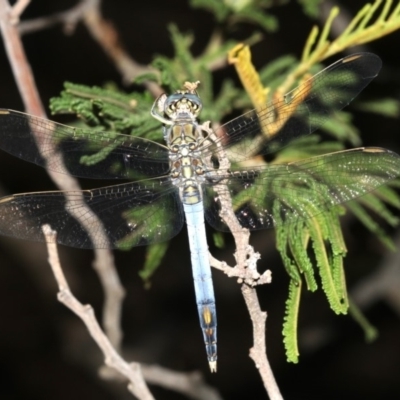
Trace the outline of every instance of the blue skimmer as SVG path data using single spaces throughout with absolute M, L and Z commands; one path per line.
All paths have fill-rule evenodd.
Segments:
M 163 133 L 166 145 L 128 135 L 93 132 L 70 127 L 22 113 L 5 109 L 0 109 L 0 148 L 23 159 L 57 172 L 67 172 L 82 178 L 131 180 L 146 177 L 132 182 L 90 190 L 65 192 L 59 191 L 17 194 L 0 199 L 0 234 L 29 240 L 44 241 L 42 226 L 48 223 L 57 233 L 57 243 L 79 248 L 109 248 L 124 249 L 171 239 L 180 231 L 186 218 L 198 312 L 211 372 L 217 369 L 216 311 L 204 221 L 204 217 L 213 228 L 227 230 L 222 214 L 221 197 L 227 195 L 240 226 L 252 230 L 271 228 L 284 221 L 312 217 L 333 206 L 355 198 L 374 189 L 400 174 L 400 157 L 391 151 L 379 148 L 360 148 L 328 154 L 290 163 L 242 167 L 241 161 L 278 150 L 294 139 L 311 133 L 320 127 L 334 111 L 342 109 L 369 84 L 381 69 L 381 59 L 372 53 L 357 53 L 339 60 L 281 98 L 241 116 L 212 131 L 207 125 L 196 122 L 202 106 L 195 84 L 190 84 L 170 96 L 162 95 L 154 104 L 150 114 L 164 124 Z M 305 209 L 290 200 L 306 197 L 315 207 Z

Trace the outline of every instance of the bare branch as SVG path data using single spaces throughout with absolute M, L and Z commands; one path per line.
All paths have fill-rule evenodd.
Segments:
M 251 319 L 253 328 L 253 346 L 250 350 L 250 357 L 253 359 L 261 377 L 265 388 L 271 400 L 284 400 L 281 394 L 268 359 L 267 357 L 266 342 L 266 325 L 267 313 L 261 310 L 255 289 L 243 284 L 241 288 Z
M 236 247 L 235 257 L 237 264 L 233 271 L 232 275 L 228 272 L 228 268 L 225 263 L 217 262 L 214 258 L 210 258 L 212 265 L 217 265 L 218 269 L 222 270 L 230 276 L 237 276 L 242 284 L 241 288 L 244 299 L 251 318 L 253 329 L 253 346 L 250 350 L 250 356 L 254 361 L 271 400 L 279 400 L 283 399 L 278 387 L 268 360 L 266 350 L 266 329 L 265 327 L 267 314 L 262 312 L 254 286 L 263 283 L 271 283 L 271 272 L 267 271 L 260 275 L 257 270 L 257 262 L 260 257 L 249 243 L 250 234 L 248 230 L 242 227 L 237 219 L 232 207 L 232 200 L 229 192 L 222 179 L 214 188 L 221 206 L 221 210 L 220 215 L 234 236 Z M 230 166 L 228 158 L 221 147 L 220 141 L 216 140 L 214 132 L 209 128 L 209 123 L 206 123 L 201 126 L 209 135 L 219 148 L 217 153 L 219 158 L 220 171 L 224 171 L 229 170 Z
M 82 20 L 89 32 L 112 61 L 122 77 L 124 83 L 129 84 L 139 75 L 145 72 L 153 71 L 152 69 L 138 63 L 127 53 L 122 44 L 118 33 L 114 25 L 103 18 L 100 8 L 101 0 L 82 0 L 79 4 L 67 11 L 29 21 L 25 21 L 20 24 L 20 32 L 23 34 L 47 28 L 59 24 L 63 24 L 64 28 L 67 33 L 72 33 L 78 23 Z M 160 86 L 153 82 L 148 82 L 143 85 L 156 97 L 160 96 L 163 92 Z
M 17 27 L 12 23 L 10 15 L 11 8 L 6 0 L 0 0 L 0 27 L 7 53 L 14 75 L 17 84 L 27 112 L 45 118 L 46 115 L 38 93 L 32 72 L 25 54 Z M 120 328 L 120 324 L 116 323 L 121 314 L 122 300 L 124 295 L 124 291 L 120 283 L 115 267 L 112 253 L 108 250 L 98 248 L 95 252 L 95 258 L 94 265 L 96 270 L 99 274 L 105 294 L 104 319 L 104 323 L 115 347 L 119 348 L 122 335 Z M 57 186 L 62 190 L 69 191 L 69 190 L 78 191 L 80 188 L 77 180 L 67 173 L 67 169 L 65 167 L 66 174 L 60 174 L 47 169 L 48 174 Z M 100 235 L 105 235 L 101 221 L 98 220 L 96 224 L 92 224 L 96 228 L 91 228 L 85 219 L 78 215 L 74 216 L 88 231 L 89 236 L 94 239 Z M 61 155 L 55 149 L 50 156 L 48 152 L 42 152 L 42 156 L 49 161 L 52 158 L 59 158 L 58 164 L 62 163 Z M 39 150 L 41 147 L 42 139 L 38 133 L 35 137 Z M 93 214 L 89 208 L 87 208 L 87 214 Z M 31 131 L 36 134 L 36 129 Z M 98 218 L 93 215 L 92 219 Z
M 209 254 L 210 265 L 226 274 L 229 277 L 238 277 L 238 283 L 245 283 L 251 286 L 256 286 L 266 284 L 271 282 L 272 278 L 270 270 L 266 270 L 262 275 L 256 269 L 249 265 L 244 269 L 237 265 L 234 267 L 229 266 L 226 262 L 218 260 Z M 251 265 L 251 261 L 259 260 L 259 253 L 254 253 L 253 257 L 250 257 L 250 262 L 246 263 Z M 251 246 L 248 250 L 249 254 L 254 251 Z M 252 264 L 256 267 L 256 265 Z
M 94 315 L 93 308 L 89 305 L 84 305 L 76 299 L 70 290 L 68 283 L 62 270 L 57 250 L 56 241 L 56 232 L 52 230 L 49 225 L 43 225 L 43 232 L 47 240 L 47 247 L 49 256 L 48 260 L 56 280 L 59 289 L 58 300 L 74 312 L 85 324 L 91 336 L 98 345 L 103 353 L 105 360 L 105 364 L 116 370 L 126 378 L 131 384 L 127 387 L 137 398 L 145 400 L 151 400 L 153 397 L 148 388 L 143 377 L 139 363 L 128 364 L 117 352 L 107 337 L 102 330 Z
M 56 232 L 52 230 L 49 225 L 43 225 L 43 231 L 47 240 L 48 260 L 51 267 L 59 289 L 58 300 L 74 312 L 85 324 L 91 336 L 100 348 L 104 355 L 105 363 L 107 367 L 100 370 L 102 376 L 107 378 L 118 379 L 126 379 L 130 382 L 129 389 L 134 395 L 140 399 L 149 400 L 153 398 L 147 386 L 147 382 L 184 394 L 194 399 L 203 400 L 220 400 L 221 398 L 217 391 L 213 388 L 205 383 L 201 374 L 197 372 L 189 373 L 179 373 L 158 366 L 142 365 L 138 363 L 127 363 L 117 352 L 108 338 L 103 332 L 94 315 L 93 308 L 89 305 L 84 305 L 77 300 L 71 291 L 62 269 L 58 255 L 56 243 Z
M 11 9 L 10 12 L 10 19 L 11 23 L 16 24 L 19 22 L 20 15 L 24 12 L 25 8 L 30 4 L 31 0 L 18 0 Z
M 11 65 L 16 82 L 27 112 L 39 116 L 45 117 L 45 112 L 40 100 L 31 69 L 28 62 L 18 33 L 18 29 L 13 22 L 11 12 L 12 10 L 7 0 L 0 0 L 0 28 L 9 61 Z
M 58 24 L 63 24 L 64 32 L 68 34 L 72 34 L 76 28 L 77 24 L 82 20 L 84 14 L 93 7 L 97 7 L 99 2 L 98 0 L 81 0 L 78 4 L 66 11 L 53 14 L 49 16 L 37 18 L 33 20 L 20 21 L 19 30 L 21 35 L 49 28 Z
M 188 397 L 195 400 L 220 400 L 222 399 L 217 390 L 205 383 L 202 376 L 199 372 L 185 373 L 181 373 L 169 370 L 158 366 L 142 365 L 142 372 L 146 382 L 179 392 Z

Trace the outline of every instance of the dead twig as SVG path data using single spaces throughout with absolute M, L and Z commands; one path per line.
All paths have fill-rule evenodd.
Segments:
M 61 267 L 56 244 L 56 232 L 51 229 L 49 225 L 43 225 L 43 232 L 47 240 L 48 260 L 51 267 L 59 289 L 58 300 L 76 314 L 85 324 L 91 336 L 103 353 L 106 365 L 116 370 L 130 382 L 128 386 L 129 391 L 139 399 L 144 400 L 150 400 L 154 399 L 147 386 L 142 374 L 140 364 L 136 363 L 129 364 L 120 356 L 108 338 L 102 330 L 94 315 L 93 308 L 89 305 L 84 305 L 77 300 L 72 293 Z
M 33 75 L 24 51 L 18 29 L 13 22 L 11 13 L 12 9 L 6 0 L 0 0 L 0 28 L 7 53 L 19 91 L 23 100 L 26 111 L 31 114 L 46 118 L 46 115 L 37 90 Z M 102 249 L 95 249 L 95 257 L 94 266 L 100 277 L 105 294 L 105 301 L 103 318 L 105 327 L 114 347 L 119 348 L 122 337 L 122 332 L 120 328 L 120 318 L 124 291 L 118 277 L 114 263 L 113 256 L 110 250 Z M 67 173 L 61 174 L 47 169 L 47 171 L 50 177 L 61 190 L 70 191 L 80 191 L 80 186 L 76 179 Z M 86 226 L 90 237 L 95 238 L 101 235 L 101 220 L 97 224 L 92 225 L 94 229 L 90 230 L 90 226 Z M 46 154 L 42 152 L 43 158 L 48 159 L 57 157 L 61 160 L 57 162 L 60 166 L 62 162 L 60 154 L 56 151 L 49 155 L 48 148 Z M 32 129 L 38 148 L 41 149 L 41 145 L 43 141 L 39 130 Z M 77 215 L 76 217 L 85 227 L 85 220 Z M 88 213 L 92 212 L 88 207 Z M 63 171 L 67 172 L 66 167 Z
M 48 16 L 21 22 L 19 29 L 22 35 L 31 32 L 48 28 L 57 24 L 62 24 L 66 33 L 71 34 L 75 29 L 76 25 L 80 22 L 84 23 L 91 35 L 111 60 L 121 75 L 124 83 L 129 84 L 139 75 L 146 72 L 153 71 L 150 67 L 137 63 L 125 50 L 121 40 L 117 31 L 112 23 L 103 18 L 100 7 L 102 1 L 98 0 L 82 0 L 77 5 L 66 11 L 58 13 Z M 161 87 L 154 82 L 144 82 L 144 86 L 156 97 L 160 96 L 163 92 Z
M 250 231 L 242 227 L 237 219 L 232 207 L 232 199 L 223 179 L 216 185 L 213 188 L 218 195 L 218 200 L 221 205 L 220 215 L 230 230 L 234 238 L 236 247 L 236 251 L 234 255 L 237 265 L 229 272 L 229 267 L 224 263 L 215 262 L 214 258 L 210 257 L 211 265 L 217 265 L 218 269 L 222 270 L 229 275 L 238 276 L 241 284 L 241 290 L 252 322 L 253 332 L 253 346 L 250 350 L 250 356 L 254 361 L 263 382 L 265 388 L 271 400 L 282 400 L 283 398 L 275 379 L 267 357 L 266 346 L 266 323 L 267 313 L 262 311 L 258 299 L 255 286 L 271 282 L 271 272 L 267 271 L 260 275 L 257 270 L 257 262 L 260 257 L 249 243 L 250 235 Z M 211 140 L 215 142 L 219 148 L 217 153 L 219 161 L 219 171 L 221 171 L 221 177 L 229 170 L 230 164 L 227 156 L 221 147 L 221 142 L 217 140 L 214 133 L 210 128 L 208 122 L 201 127 L 208 133 Z

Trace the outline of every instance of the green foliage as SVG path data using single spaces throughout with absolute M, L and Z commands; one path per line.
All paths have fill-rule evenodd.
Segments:
M 299 352 L 297 344 L 297 335 L 298 317 L 300 301 L 301 289 L 301 281 L 296 282 L 292 279 L 289 284 L 289 293 L 288 298 L 286 302 L 285 314 L 282 333 L 286 352 L 287 361 L 289 362 L 298 363 Z
M 352 123 L 352 114 L 348 112 L 344 111 L 336 112 L 334 118 L 329 119 L 323 126 L 323 130 L 328 133 L 334 138 L 338 141 L 342 143 L 348 142 L 353 146 L 360 146 L 362 142 L 360 137 L 360 133 L 356 127 Z
M 389 98 L 380 98 L 382 99 L 377 99 L 373 101 L 363 102 L 358 102 L 356 108 L 364 112 L 371 113 L 379 114 L 386 117 L 393 118 L 398 118 L 400 115 L 400 103 L 397 99 Z
M 361 45 L 378 39 L 400 28 L 400 3 L 391 11 L 392 0 L 376 0 L 374 3 L 365 5 L 353 19 L 344 31 L 331 42 L 328 38 L 331 29 L 332 23 L 339 13 L 339 8 L 333 7 L 325 25 L 318 39 L 319 29 L 315 26 L 310 34 L 303 52 L 302 59 L 302 64 L 311 64 L 322 60 L 352 46 Z M 376 15 L 377 11 L 383 2 L 383 5 L 380 13 Z
M 276 156 L 273 162 L 275 164 L 280 164 L 303 159 L 318 155 L 339 151 L 344 149 L 343 144 L 333 141 L 321 141 L 321 136 L 314 134 L 310 136 L 305 136 L 298 139 L 294 141 L 280 151 Z
M 366 195 L 355 201 L 349 202 L 346 207 L 359 219 L 361 223 L 375 235 L 389 250 L 393 251 L 397 250 L 392 240 L 375 220 L 370 215 L 367 211 L 368 208 L 371 212 L 372 211 L 387 223 L 392 226 L 398 226 L 400 221 L 398 217 L 394 215 L 386 205 L 387 204 L 400 210 L 400 199 L 397 193 L 387 185 L 385 185 L 380 187 L 373 192 Z M 393 187 L 394 182 L 389 184 Z
M 163 56 L 156 56 L 151 65 L 160 72 L 160 78 L 159 82 L 164 88 L 167 93 L 171 93 L 180 88 L 185 81 L 193 82 L 200 81 L 200 85 L 198 89 L 205 107 L 202 112 L 202 117 L 204 120 L 217 121 L 221 121 L 224 116 L 232 112 L 236 103 L 239 99 L 244 97 L 243 91 L 237 88 L 230 79 L 225 79 L 221 89 L 217 96 L 214 96 L 213 87 L 212 66 L 220 63 L 222 59 L 225 59 L 227 51 L 233 46 L 234 42 L 228 41 L 221 43 L 221 38 L 217 35 L 212 37 L 209 44 L 201 56 L 196 58 L 191 53 L 190 48 L 193 42 L 194 38 L 191 33 L 182 34 L 175 25 L 171 24 L 169 28 L 175 51 L 174 57 L 170 59 Z M 212 103 L 212 107 L 206 106 Z
M 364 332 L 365 342 L 369 343 L 373 342 L 378 336 L 378 332 L 376 328 L 371 324 L 363 314 L 359 307 L 358 308 L 357 304 L 350 300 L 349 303 L 349 312 L 353 318 L 359 325 L 362 328 Z
M 301 61 L 286 77 L 284 81 L 279 88 L 282 93 L 286 93 L 298 79 L 311 70 L 311 68 L 327 58 L 337 54 L 342 51 L 351 47 L 368 43 L 391 33 L 400 28 L 400 4 L 398 4 L 391 11 L 392 5 L 392 0 L 376 0 L 374 3 L 365 5 L 353 19 L 345 30 L 331 42 L 328 38 L 331 30 L 333 20 L 339 15 L 339 7 L 333 7 L 321 32 L 318 26 L 314 26 L 310 33 L 303 50 Z M 382 4 L 381 13 L 377 12 Z
M 262 82 L 268 83 L 268 87 L 273 90 L 276 90 L 283 81 L 288 73 L 297 65 L 297 60 L 295 56 L 289 55 L 284 55 L 272 61 L 261 69 L 258 73 Z
M 266 13 L 266 10 L 281 4 L 287 3 L 287 0 L 280 0 L 276 1 L 270 0 L 190 0 L 191 6 L 195 8 L 202 8 L 211 12 L 219 22 L 224 23 L 230 26 L 245 22 L 260 26 L 267 31 L 272 32 L 278 30 L 278 21 L 276 17 L 270 14 Z
M 314 292 L 318 289 L 314 268 L 307 249 L 311 241 L 322 287 L 329 303 L 334 312 L 338 314 L 347 314 L 348 303 L 343 267 L 343 262 L 346 252 L 338 218 L 332 219 L 332 213 L 319 214 L 315 217 L 305 220 L 298 220 L 294 223 L 278 226 L 276 235 L 277 247 L 281 254 L 286 269 L 291 279 L 289 287 L 289 296 L 286 302 L 285 315 L 283 328 L 284 342 L 288 361 L 298 363 L 297 326 L 301 287 L 301 275 L 303 275 L 307 285 L 307 289 Z M 341 207 L 335 207 L 337 217 L 342 213 Z
M 306 221 L 307 226 L 312 242 L 312 246 L 315 256 L 323 289 L 332 310 L 338 314 L 346 314 L 348 306 L 346 289 L 343 274 L 342 262 L 346 252 L 341 234 L 340 225 L 337 212 L 338 208 L 335 208 L 328 213 L 320 214 L 313 218 Z M 333 217 L 336 212 L 336 218 Z
M 310 17 L 316 19 L 319 15 L 319 7 L 323 0 L 298 0 L 299 4 L 303 7 L 303 12 Z
M 135 136 L 145 137 L 149 139 L 160 140 L 160 123 L 152 118 L 149 118 L 153 100 L 148 93 L 136 93 L 126 94 L 114 88 L 89 87 L 66 82 L 64 85 L 64 90 L 59 97 L 51 99 L 50 108 L 53 114 L 65 114 L 69 113 L 77 115 L 87 126 L 94 127 L 99 130 L 119 133 L 130 134 L 134 132 Z
M 284 341 L 288 360 L 296 362 L 298 354 L 296 338 L 298 302 L 294 300 L 301 288 L 300 278 L 304 277 L 309 290 L 316 290 L 317 286 L 309 254 L 310 246 L 313 251 L 323 289 L 331 307 L 338 315 L 347 313 L 348 303 L 343 266 L 343 261 L 346 251 L 340 228 L 338 217 L 339 209 L 335 208 L 308 220 L 284 224 L 276 230 L 277 248 L 280 252 L 285 267 L 292 280 L 286 307 L 286 314 L 284 326 Z M 262 98 L 262 93 L 268 93 L 271 99 L 275 93 L 286 93 L 309 72 L 315 72 L 314 67 L 326 58 L 344 49 L 354 45 L 369 42 L 385 35 L 400 27 L 400 5 L 390 12 L 391 2 L 378 0 L 372 4 L 367 4 L 357 15 L 344 32 L 331 42 L 328 39 L 333 19 L 338 15 L 339 9 L 333 8 L 324 27 L 319 36 L 319 29 L 314 27 L 305 46 L 301 62 L 296 65 L 293 58 L 285 56 L 262 69 L 259 75 L 260 81 L 269 83 L 267 87 L 257 87 L 257 79 L 251 66 L 244 65 L 251 62 L 249 57 L 235 58 L 239 64 L 237 69 L 244 85 L 249 92 L 249 96 L 252 100 Z M 368 213 L 367 209 L 375 212 L 389 224 L 396 225 L 399 221 L 384 204 L 386 203 L 398 208 L 399 196 L 385 185 L 374 192 L 349 203 L 348 207 L 360 220 L 368 228 L 389 248 L 393 248 L 393 243 L 380 226 Z M 279 152 L 274 162 L 289 162 L 329 151 L 339 150 L 343 146 L 338 143 L 339 148 L 329 150 L 318 142 L 318 138 L 312 139 L 307 137 L 296 141 L 291 145 Z M 342 143 L 347 141 L 354 145 L 361 145 L 361 140 L 358 131 L 351 123 L 351 115 L 347 112 L 339 112 L 334 119 L 328 120 L 322 128 Z M 399 116 L 399 106 L 397 101 L 391 99 L 387 101 L 364 104 L 360 108 L 370 112 L 393 116 Z M 289 199 L 284 196 L 291 209 L 302 199 Z M 280 208 L 275 204 L 274 217 L 279 227 Z M 382 11 L 373 19 L 379 7 L 383 3 Z M 299 209 L 306 210 L 307 204 L 299 204 Z M 259 103 L 253 103 L 254 107 L 263 106 Z
M 213 237 L 214 245 L 218 248 L 224 248 L 225 244 L 224 235 L 220 232 L 215 232 L 213 233 Z
M 145 283 L 147 288 L 149 288 L 151 283 L 150 279 L 160 265 L 165 254 L 168 249 L 168 242 L 161 242 L 163 243 L 158 243 L 148 246 L 146 253 L 146 258 L 145 263 L 143 267 L 139 272 L 139 276 L 142 278 Z

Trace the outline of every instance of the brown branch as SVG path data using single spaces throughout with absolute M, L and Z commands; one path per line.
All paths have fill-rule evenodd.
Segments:
M 11 19 L 10 13 L 12 10 L 6 0 L 0 0 L 0 28 L 7 53 L 19 91 L 22 97 L 26 111 L 30 114 L 36 115 L 45 118 L 46 115 L 37 90 L 33 75 L 24 51 L 18 30 Z M 109 250 L 101 249 L 95 250 L 95 257 L 94 266 L 100 277 L 105 294 L 104 317 L 104 325 L 115 347 L 119 349 L 122 336 L 119 322 L 124 294 L 114 263 L 113 256 Z M 54 182 L 61 190 L 70 191 L 80 191 L 79 183 L 68 173 L 61 174 L 47 169 L 48 174 Z M 95 226 L 98 230 L 90 230 L 90 226 L 86 225 L 90 238 L 95 238 L 101 235 L 102 225 L 100 220 Z M 62 164 L 61 156 L 58 152 L 54 151 L 50 156 L 46 153 L 42 152 L 42 156 L 48 160 L 56 157 L 60 159 L 56 164 Z M 43 140 L 37 130 L 31 129 L 40 151 Z M 85 227 L 85 220 L 78 215 L 74 217 Z M 88 207 L 88 213 L 92 212 Z M 65 167 L 63 171 L 68 171 Z
M 31 69 L 28 62 L 18 33 L 18 30 L 13 21 L 12 9 L 6 0 L 0 0 L 0 27 L 7 55 L 13 71 L 14 76 L 26 110 L 29 113 L 43 117 L 45 117 L 45 112 L 40 100 Z
M 232 200 L 229 191 L 224 183 L 223 177 L 219 183 L 213 187 L 218 196 L 218 200 L 221 205 L 220 215 L 230 230 L 234 238 L 236 247 L 236 251 L 234 255 L 237 264 L 231 275 L 240 277 L 238 282 L 242 283 L 241 290 L 252 322 L 253 330 L 253 346 L 250 350 L 250 356 L 254 361 L 266 389 L 271 400 L 282 400 L 283 398 L 275 379 L 267 357 L 266 348 L 266 320 L 267 314 L 261 310 L 256 291 L 255 286 L 271 282 L 271 272 L 267 271 L 261 275 L 257 272 L 257 262 L 260 257 L 249 243 L 250 235 L 250 231 L 242 227 L 237 219 L 232 207 Z M 209 127 L 209 123 L 206 123 L 201 126 L 218 147 L 217 153 L 219 158 L 219 169 L 215 171 L 218 175 L 219 170 L 223 174 L 230 169 L 230 164 L 228 159 L 214 133 Z M 215 259 L 210 256 L 210 260 L 213 266 L 217 264 L 218 268 L 223 270 L 229 275 L 226 271 L 229 267 L 224 263 L 218 263 L 214 261 Z
M 82 20 L 84 14 L 94 7 L 98 7 L 99 0 L 81 0 L 78 4 L 70 8 L 69 10 L 57 13 L 44 17 L 40 17 L 30 20 L 21 21 L 18 27 L 21 35 L 30 33 L 49 28 L 62 23 L 64 31 L 67 34 L 72 34 L 76 28 L 77 24 Z
M 121 75 L 124 83 L 129 84 L 139 75 L 143 73 L 153 71 L 150 67 L 137 63 L 126 51 L 122 43 L 118 33 L 113 24 L 103 18 L 100 7 L 101 0 L 82 0 L 79 4 L 66 11 L 28 21 L 25 21 L 20 24 L 20 31 L 24 34 L 35 31 L 40 30 L 59 24 L 63 24 L 66 32 L 70 34 L 81 20 L 84 23 L 91 35 L 111 60 Z M 163 93 L 162 88 L 154 82 L 147 82 L 143 85 L 152 93 L 155 98 Z
M 19 25 L 20 33 L 25 34 L 49 28 L 60 23 L 64 26 L 64 31 L 68 34 L 72 34 L 79 22 L 84 23 L 91 35 L 111 60 L 121 75 L 125 84 L 130 84 L 138 75 L 149 72 L 158 72 L 147 65 L 143 65 L 137 62 L 128 54 L 123 45 L 117 30 L 113 24 L 102 17 L 100 5 L 102 0 L 81 0 L 78 4 L 68 10 L 44 17 L 23 21 Z M 215 31 L 202 54 L 208 54 L 217 49 L 222 45 L 222 35 L 220 31 Z M 162 88 L 156 83 L 150 81 L 143 83 L 144 87 L 156 98 L 160 96 L 163 92 Z M 227 60 L 225 56 L 222 56 L 209 63 L 208 68 L 213 71 L 223 68 L 227 65 Z
M 49 225 L 43 225 L 43 232 L 47 240 L 48 260 L 51 267 L 59 289 L 58 300 L 75 313 L 85 324 L 91 336 L 103 353 L 106 365 L 116 370 L 130 382 L 128 388 L 133 395 L 142 400 L 150 400 L 154 399 L 147 386 L 142 374 L 140 366 L 138 363 L 129 364 L 120 356 L 106 335 L 105 335 L 95 317 L 93 309 L 90 305 L 84 305 L 77 300 L 72 293 L 61 267 L 56 244 L 56 232 L 52 230 Z
M 128 388 L 137 398 L 145 400 L 154 399 L 148 388 L 146 382 L 176 391 L 196 400 L 221 400 L 219 393 L 213 388 L 205 383 L 201 374 L 197 372 L 187 373 L 181 373 L 169 370 L 158 366 L 146 365 L 141 365 L 138 363 L 128 363 L 121 357 L 101 328 L 90 305 L 84 305 L 78 301 L 71 291 L 68 283 L 62 269 L 57 250 L 56 239 L 57 232 L 52 230 L 49 225 L 43 225 L 43 231 L 47 240 L 48 260 L 57 283 L 59 291 L 58 296 L 58 300 L 76 314 L 85 324 L 91 336 L 103 353 L 105 362 L 106 368 L 100 369 L 101 376 L 105 378 L 117 380 L 126 379 L 130 382 Z
M 158 366 L 142 365 L 142 372 L 146 382 L 160 386 L 169 389 L 173 390 L 186 396 L 191 399 L 198 400 L 220 400 L 222 399 L 217 390 L 205 383 L 202 376 L 199 372 L 185 373 L 181 373 L 169 370 Z
M 10 19 L 13 24 L 15 24 L 19 22 L 19 18 L 29 4 L 30 4 L 31 0 L 18 0 L 12 7 L 10 11 Z

